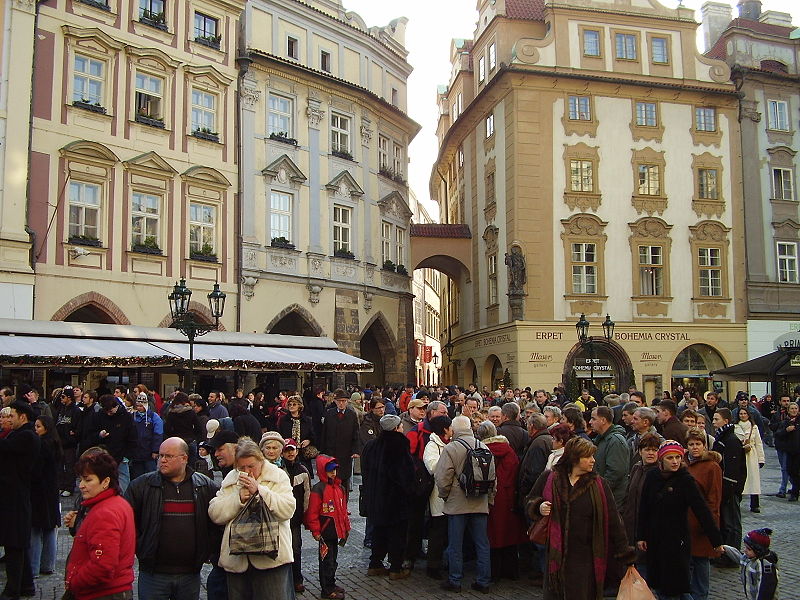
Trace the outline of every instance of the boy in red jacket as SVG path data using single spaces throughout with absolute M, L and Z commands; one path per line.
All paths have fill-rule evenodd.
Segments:
M 305 514 L 306 527 L 310 530 L 315 540 L 319 541 L 319 572 L 321 588 L 321 598 L 340 600 L 344 598 L 344 589 L 336 584 L 336 576 L 338 548 L 346 543 L 350 529 L 350 522 L 348 517 L 346 495 L 340 480 L 336 477 L 338 465 L 333 457 L 321 454 L 316 459 L 316 465 L 320 480 L 311 490 L 308 509 Z

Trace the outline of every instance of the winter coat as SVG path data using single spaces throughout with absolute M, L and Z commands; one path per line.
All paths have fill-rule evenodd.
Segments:
M 740 564 L 740 579 L 743 589 L 745 600 L 773 600 L 778 597 L 779 571 L 777 566 L 778 556 L 770 550 L 764 557 L 748 558 L 737 548 L 726 545 L 724 547 L 725 553 L 730 559 Z
M 277 424 L 277 431 L 286 439 L 290 438 L 294 439 L 293 430 L 293 425 L 295 421 L 299 420 L 300 430 L 299 439 L 294 440 L 299 444 L 305 440 L 309 440 L 311 445 L 315 445 L 315 439 L 312 418 L 301 413 L 298 419 L 293 418 L 288 412 L 280 418 Z
M 658 464 L 654 463 L 649 465 L 644 465 L 641 461 L 633 465 L 629 478 L 626 496 L 626 502 L 621 514 L 629 544 L 635 545 L 641 498 L 645 479 L 648 473 L 653 469 L 658 470 Z M 637 549 L 637 562 L 642 561 L 645 554 Z
M 169 409 L 164 420 L 164 438 L 177 437 L 182 439 L 188 444 L 205 440 L 207 433 L 201 426 L 197 415 L 189 404 L 173 404 Z
M 221 488 L 209 504 L 209 516 L 214 523 L 225 526 L 218 565 L 230 573 L 244 573 L 250 565 L 259 570 L 269 569 L 293 562 L 290 521 L 296 509 L 296 503 L 291 484 L 285 471 L 268 461 L 263 461 L 258 481 L 259 494 L 274 518 L 279 522 L 278 533 L 280 542 L 277 556 L 273 559 L 266 555 L 231 555 L 229 543 L 231 523 L 244 505 L 240 500 L 239 472 L 235 469 L 231 470 L 223 480 Z
M 92 445 L 103 446 L 119 464 L 125 458 L 130 459 L 135 453 L 138 441 L 137 432 L 132 417 L 121 404 L 112 416 L 103 411 L 99 411 L 96 415 L 96 424 L 97 428 L 95 440 Z M 109 435 L 100 438 L 100 431 L 106 431 Z
M 286 459 L 283 459 L 282 468 L 287 474 L 291 483 L 296 503 L 296 507 L 295 512 L 291 519 L 291 526 L 298 526 L 302 525 L 305 513 L 308 508 L 311 488 L 310 483 L 310 475 L 305 466 L 300 463 L 299 459 L 293 463 L 289 463 Z
M 80 414 L 78 421 L 76 434 L 78 443 L 78 452 L 81 453 L 89 448 L 98 444 L 98 432 L 102 429 L 99 425 L 99 405 L 96 401 L 92 406 L 79 408 Z
M 129 504 L 111 488 L 83 502 L 82 506 L 89 510 L 76 534 L 66 567 L 65 583 L 66 589 L 71 591 L 78 600 L 89 600 L 132 590 L 134 575 L 133 569 L 136 540 L 136 532 L 133 513 Z
M 13 548 L 28 548 L 31 535 L 31 495 L 33 467 L 40 451 L 40 440 L 34 429 L 34 424 L 29 422 L 16 429 L 12 430 L 6 438 L 0 440 L 0 489 L 4 490 L 0 495 L 0 513 L 6 517 L 0 520 L 0 545 Z
M 371 412 L 366 413 L 359 427 L 359 441 L 362 448 L 369 442 L 375 439 L 380 435 L 382 430 L 379 423 L 379 419 Z
M 136 527 L 136 552 L 141 568 L 147 571 L 154 571 L 157 565 L 158 555 L 158 547 L 163 507 L 163 487 L 165 483 L 160 472 L 154 471 L 136 478 L 128 487 L 125 493 L 125 498 L 130 504 L 134 512 Z M 203 516 L 208 514 L 209 505 L 219 489 L 217 483 L 204 475 L 187 468 L 187 476 L 191 477 L 195 509 L 195 531 L 194 566 L 198 572 L 213 553 L 218 552 L 220 532 L 217 527 Z
M 436 433 L 432 433 L 424 451 L 423 461 L 429 473 L 433 474 L 440 457 L 442 450 L 446 445 Z M 443 516 L 444 500 L 439 497 L 437 488 L 434 486 L 429 499 L 429 510 L 432 517 L 436 517 Z
M 347 497 L 341 482 L 338 476 L 332 479 L 328 477 L 325 468 L 328 463 L 335 461 L 333 457 L 320 454 L 316 459 L 316 470 L 320 479 L 311 489 L 308 507 L 305 513 L 305 524 L 314 537 L 332 538 L 330 527 L 334 527 L 337 540 L 345 539 L 349 536 L 350 524 L 347 508 Z
M 409 449 L 409 442 L 405 435 L 396 431 L 386 431 L 365 446 L 361 458 L 362 479 L 367 518 L 377 526 L 385 526 L 408 520 L 411 501 L 414 496 L 415 472 Z
M 73 402 L 67 405 L 62 404 L 57 408 L 55 417 L 56 423 L 56 427 L 61 443 L 62 449 L 76 448 L 78 444 L 78 428 L 81 416 L 81 411 Z
M 352 474 L 352 455 L 360 453 L 360 446 L 358 434 L 359 428 L 359 421 L 356 413 L 349 405 L 345 410 L 343 416 L 339 419 L 338 408 L 334 405 L 326 411 L 324 420 L 320 451 L 335 458 L 339 466 L 337 475 L 342 481 L 349 480 Z
M 400 415 L 400 416 L 403 427 L 403 433 L 406 434 L 414 428 L 418 423 L 412 419 L 407 410 Z
M 621 510 L 624 506 L 631 460 L 629 448 L 626 442 L 624 428 L 618 425 L 611 425 L 605 433 L 597 435 L 594 442 L 597 447 L 594 469 L 606 482 L 612 490 L 617 507 Z
M 690 592 L 690 560 L 692 553 L 688 520 L 688 512 L 691 508 L 714 547 L 722 545 L 722 536 L 695 481 L 686 468 L 682 466 L 678 471 L 671 473 L 663 472 L 659 469 L 650 471 L 646 476 L 642 492 L 637 530 L 637 540 L 647 542 L 647 583 L 665 595 L 678 595 Z
M 526 452 L 526 450 L 531 440 L 527 430 L 517 421 L 506 421 L 497 426 L 497 434 L 506 437 L 509 443 L 514 450 L 520 462 L 521 462 Z
M 218 400 L 214 405 L 208 404 L 208 411 L 209 417 L 218 420 L 229 416 L 228 410 L 222 402 Z
M 712 449 L 722 455 L 723 461 L 722 465 L 723 471 L 723 491 L 728 490 L 737 494 L 742 495 L 745 486 L 747 474 L 746 461 L 741 443 L 734 431 L 734 424 L 730 423 L 717 431 L 716 440 Z
M 750 451 L 744 453 L 747 475 L 745 485 L 743 491 L 743 495 L 761 495 L 760 465 L 765 464 L 765 454 L 761 434 L 758 426 L 753 427 L 753 421 L 740 421 L 735 424 L 734 431 L 737 437 L 742 442 L 743 448 L 749 439 Z
M 702 495 L 712 515 L 715 524 L 719 525 L 720 519 L 720 508 L 722 496 L 722 470 L 720 466 L 722 458 L 719 453 L 712 451 L 706 451 L 699 458 L 689 461 L 688 472 L 693 476 Z M 712 558 L 717 558 L 718 554 L 714 551 L 710 541 L 703 531 L 700 523 L 694 513 L 690 512 L 688 517 L 691 534 L 692 556 Z
M 240 437 L 247 436 L 257 443 L 259 442 L 262 434 L 260 422 L 251 414 L 247 413 L 233 418 L 234 426 L 234 430 Z M 202 436 L 197 439 L 203 439 Z
M 789 419 L 787 415 L 778 425 L 775 431 L 776 449 L 782 450 L 788 454 L 800 454 L 800 416 Z M 795 428 L 791 431 L 787 431 L 788 426 L 792 426 Z
M 681 422 L 674 415 L 665 423 L 661 424 L 660 429 L 665 440 L 672 440 L 676 441 L 685 447 L 687 443 L 686 437 L 688 430 L 688 426 Z
M 158 454 L 160 446 L 164 438 L 164 423 L 160 416 L 152 410 L 148 409 L 144 412 L 134 411 L 133 418 L 137 433 L 137 446 L 131 458 L 134 460 L 144 461 L 152 459 L 152 454 Z
M 514 449 L 503 435 L 499 435 L 482 440 L 492 453 L 494 457 L 497 487 L 494 502 L 489 510 L 488 527 L 488 537 L 491 548 L 503 548 L 527 542 L 526 526 L 521 514 L 516 511 L 517 499 L 516 491 L 519 467 L 519 460 Z
M 518 496 L 520 501 L 524 501 L 537 479 L 545 469 L 548 459 L 552 451 L 553 439 L 548 430 L 546 429 L 537 432 L 531 439 L 530 443 L 521 462 L 518 478 Z
M 410 444 L 410 453 L 416 458 L 421 461 L 423 458 L 425 448 L 432 432 L 429 420 L 427 417 L 414 426 L 410 431 L 406 432 L 406 436 L 409 440 Z
M 435 484 L 440 496 L 444 501 L 443 513 L 448 515 L 489 513 L 489 505 L 494 502 L 497 483 L 496 477 L 493 485 L 487 494 L 483 494 L 475 497 L 467 497 L 459 484 L 458 479 L 463 470 L 468 451 L 466 444 L 469 448 L 473 448 L 477 445 L 486 448 L 485 444 L 476 440 L 471 431 L 455 433 L 453 440 L 444 447 L 434 473 Z M 491 466 L 490 476 L 494 474 L 494 465 Z M 463 444 L 458 440 L 463 440 Z
M 40 451 L 34 464 L 31 482 L 31 526 L 43 530 L 55 529 L 61 525 L 58 477 L 58 470 L 61 465 L 61 452 L 53 438 L 48 436 L 40 439 Z

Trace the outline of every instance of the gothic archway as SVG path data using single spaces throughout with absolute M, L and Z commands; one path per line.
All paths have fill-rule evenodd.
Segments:
M 264 331 L 266 333 L 288 335 L 296 335 L 314 337 L 319 337 L 324 336 L 324 332 L 322 328 L 316 321 L 313 316 L 308 310 L 297 304 L 292 304 L 281 311 L 267 326 Z
M 369 382 L 378 385 L 389 383 L 400 383 L 404 384 L 407 382 L 395 380 L 400 376 L 397 372 L 397 346 L 395 338 L 385 316 L 379 312 L 371 318 L 364 329 L 360 339 L 360 357 L 371 362 L 374 366 L 373 372 L 367 375 Z
M 95 323 L 129 325 L 130 322 L 121 309 L 112 301 L 98 292 L 89 292 L 78 296 L 66 303 L 50 317 L 52 321 Z

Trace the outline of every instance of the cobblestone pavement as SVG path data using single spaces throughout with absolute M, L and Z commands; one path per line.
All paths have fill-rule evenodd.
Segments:
M 369 550 L 363 547 L 365 520 L 357 515 L 357 494 L 353 493 L 350 504 L 353 529 L 349 542 L 339 553 L 338 583 L 347 590 L 346 597 L 354 600 L 411 598 L 428 599 L 447 597 L 478 598 L 488 596 L 471 591 L 469 585 L 474 579 L 474 563 L 465 565 L 464 591 L 460 595 L 442 593 L 438 588 L 438 583 L 425 576 L 422 562 L 407 580 L 391 581 L 384 577 L 366 577 Z M 761 471 L 762 481 L 761 514 L 750 513 L 747 497 L 742 502 L 744 532 L 760 527 L 769 527 L 774 530 L 772 546 L 781 559 L 781 599 L 800 598 L 800 564 L 795 558 L 797 549 L 794 545 L 800 531 L 800 503 L 791 503 L 768 495 L 777 492 L 780 475 L 774 450 L 767 448 L 767 466 Z M 71 546 L 71 539 L 66 530 L 60 529 L 58 541 L 58 558 L 56 574 L 37 578 L 37 598 L 44 600 L 59 600 L 63 592 L 62 576 L 67 555 Z M 516 600 L 542 598 L 542 592 L 523 573 L 519 581 L 502 581 L 491 588 L 490 598 Z M 298 595 L 298 600 L 319 598 L 319 588 L 316 544 L 308 532 L 304 532 L 303 562 L 307 591 Z M 713 569 L 710 598 L 714 600 L 736 600 L 743 597 L 736 569 Z M 63 504 L 66 511 L 73 503 L 69 497 Z M 5 571 L 0 573 L 0 584 L 4 583 Z M 354 485 L 356 490 L 360 478 L 354 476 Z M 207 599 L 204 587 L 200 597 Z M 208 569 L 204 569 L 203 583 Z

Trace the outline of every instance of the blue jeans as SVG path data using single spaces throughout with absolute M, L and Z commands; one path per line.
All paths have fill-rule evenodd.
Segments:
M 129 464 L 129 476 L 131 481 L 144 474 L 150 472 L 155 471 L 157 467 L 156 459 L 149 459 L 143 460 L 133 459 Z
M 127 459 L 123 459 L 118 465 L 118 469 L 119 485 L 122 492 L 124 494 L 130 482 L 130 476 L 129 463 Z
M 183 574 L 164 574 L 139 571 L 138 594 L 139 600 L 198 600 L 201 586 L 199 573 Z
M 464 534 L 468 530 L 472 538 L 477 556 L 477 567 L 476 584 L 483 586 L 487 586 L 491 583 L 490 552 L 487 529 L 488 515 L 483 513 L 471 513 L 469 514 L 448 515 L 448 539 L 449 579 L 452 584 L 460 586 L 463 575 L 463 542 Z
M 224 569 L 218 565 L 214 565 L 208 575 L 206 583 L 207 591 L 207 598 L 215 600 L 227 600 L 228 596 L 227 575 Z
M 779 493 L 785 494 L 787 489 L 788 479 L 788 456 L 785 451 L 776 449 L 778 459 L 781 471 L 781 483 L 779 489 Z
M 690 590 L 691 594 L 684 594 L 681 600 L 707 600 L 710 588 L 710 559 L 706 557 L 691 556 L 690 571 L 691 577 Z
M 31 536 L 29 549 L 31 566 L 34 577 L 41 572 L 51 573 L 55 571 L 57 538 L 57 528 L 45 530 L 36 527 L 32 527 L 31 532 Z
M 270 569 L 260 570 L 250 565 L 244 573 L 228 573 L 228 596 L 234 600 L 255 600 L 270 599 L 295 600 L 295 592 L 292 577 L 291 563 Z

